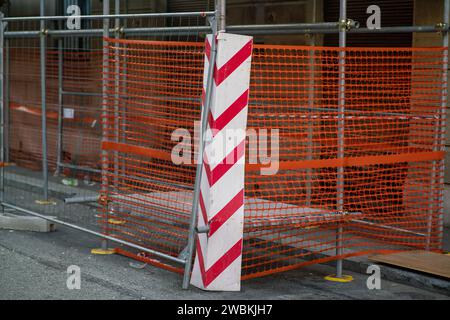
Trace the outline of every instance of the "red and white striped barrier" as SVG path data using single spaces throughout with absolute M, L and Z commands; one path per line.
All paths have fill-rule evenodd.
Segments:
M 198 227 L 204 227 L 209 225 L 209 232 L 200 234 L 197 237 L 195 261 L 190 284 L 205 290 L 226 291 L 240 291 L 240 285 L 243 239 L 244 204 L 245 134 L 247 122 L 249 87 L 253 41 L 251 37 L 224 33 L 220 33 L 217 37 L 217 53 L 211 104 L 206 135 L 205 151 L 202 158 L 204 162 L 200 190 Z M 206 90 L 207 74 L 209 66 L 212 36 L 206 39 L 206 52 L 204 80 L 204 93 Z

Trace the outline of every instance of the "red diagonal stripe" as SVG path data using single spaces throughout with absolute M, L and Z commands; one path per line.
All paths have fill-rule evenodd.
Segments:
M 197 238 L 197 253 L 199 261 L 199 265 L 204 287 L 207 287 L 241 255 L 242 251 L 242 238 L 232 247 L 220 258 L 207 270 L 205 270 L 204 260 L 200 243 L 199 238 Z
M 206 287 L 205 282 L 206 284 L 206 274 L 204 262 L 203 254 L 200 241 L 199 238 L 199 236 L 197 236 L 197 242 L 196 247 L 197 255 L 199 262 L 199 266 L 203 284 L 204 287 Z
M 209 236 L 212 236 L 224 223 L 230 219 L 239 208 L 241 208 L 244 203 L 244 190 L 242 189 L 227 205 L 223 208 L 211 219 L 210 226 Z
M 237 161 L 244 155 L 245 149 L 245 139 L 229 153 L 225 159 L 212 170 L 211 170 L 205 151 L 204 158 L 204 167 L 207 178 L 210 186 L 212 186 L 221 179 L 223 175 L 228 172 L 230 168 L 234 166 Z
M 209 62 L 210 58 L 211 50 L 211 45 L 209 41 L 208 37 L 206 37 L 205 42 L 205 53 L 206 57 L 208 60 Z
M 206 226 L 209 223 L 207 215 L 206 208 L 205 206 L 203 197 L 202 192 L 200 192 L 199 201 L 201 211 L 204 223 Z
M 236 99 L 236 101 L 231 104 L 215 121 L 211 111 L 209 114 L 208 122 L 214 136 L 220 131 L 232 120 L 248 105 L 249 90 L 247 89 L 240 97 Z
M 250 40 L 232 57 L 219 69 L 217 69 L 217 64 L 215 67 L 214 78 L 217 87 L 242 64 L 246 60 L 251 56 L 252 52 L 253 44 L 253 40 Z M 206 46 L 205 50 L 206 56 L 209 61 L 210 58 L 211 46 L 208 40 L 206 40 Z

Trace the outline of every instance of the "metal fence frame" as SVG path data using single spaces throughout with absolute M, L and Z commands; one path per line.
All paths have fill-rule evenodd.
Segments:
M 195 244 L 194 237 L 199 231 L 195 229 L 198 207 L 199 187 L 203 157 L 199 157 L 197 166 L 187 248 L 184 257 L 174 257 L 122 240 L 41 214 L 4 201 L 4 168 L 9 159 L 9 147 L 8 143 L 9 131 L 9 39 L 22 38 L 40 38 L 40 63 L 42 122 L 43 182 L 42 191 L 44 200 L 48 200 L 48 176 L 46 116 L 46 37 L 58 38 L 58 46 L 61 50 L 62 37 L 82 36 L 87 37 L 101 36 L 106 37 L 113 33 L 117 37 L 121 35 L 146 35 L 195 33 L 202 34 L 209 33 L 228 32 L 252 35 L 305 34 L 316 34 L 339 33 L 339 48 L 346 48 L 346 33 L 394 33 L 398 32 L 411 33 L 442 33 L 442 46 L 449 47 L 450 0 L 444 0 L 443 20 L 434 25 L 420 26 L 384 27 L 377 29 L 360 28 L 359 23 L 347 18 L 347 0 L 340 0 L 340 10 L 339 21 L 335 22 L 279 24 L 273 25 L 226 25 L 226 0 L 216 0 L 216 10 L 208 12 L 162 13 L 120 14 L 120 1 L 115 0 L 115 14 L 110 14 L 110 1 L 103 1 L 103 15 L 80 16 L 80 19 L 103 21 L 103 29 L 67 30 L 53 30 L 47 28 L 46 21 L 65 21 L 68 16 L 45 16 L 45 0 L 40 0 L 40 16 L 32 17 L 5 17 L 0 12 L 0 187 L 0 207 L 2 213 L 4 208 L 9 208 L 87 233 L 101 238 L 103 247 L 107 248 L 107 241 L 115 242 L 162 258 L 184 266 L 183 289 L 188 288 Z M 211 26 L 181 27 L 129 28 L 121 25 L 121 21 L 125 21 L 130 18 L 195 17 L 208 17 Z M 339 82 L 338 157 L 344 157 L 345 69 L 345 51 L 339 55 L 340 73 Z M 57 152 L 57 173 L 63 166 L 73 166 L 61 163 L 62 140 L 62 108 L 64 95 L 82 95 L 83 93 L 65 91 L 62 85 L 62 55 L 60 51 L 58 58 L 58 97 L 59 103 Z M 202 133 L 206 129 L 207 119 L 211 96 L 211 85 L 216 49 L 213 40 L 205 104 L 203 112 Z M 7 23 L 16 21 L 40 21 L 40 30 L 28 31 L 6 31 Z M 447 98 L 447 86 L 444 80 L 440 123 L 442 131 L 437 133 L 440 139 L 445 139 L 445 133 Z M 344 185 L 344 167 L 338 169 L 338 193 L 337 206 L 342 212 Z M 336 236 L 337 256 L 341 256 L 343 252 L 341 240 L 342 227 L 338 226 Z M 448 49 L 443 59 L 442 76 L 446 81 L 448 74 Z M 336 277 L 342 277 L 342 260 L 338 259 L 336 265 Z M 95 198 L 68 200 L 78 203 L 95 201 Z M 107 99 L 106 86 L 108 80 L 103 80 L 103 102 Z M 443 230 L 443 208 L 440 209 L 440 229 Z M 115 27 L 110 29 L 110 19 L 115 20 Z M 108 71 L 108 63 L 103 63 L 103 72 Z M 79 170 L 96 170 L 91 168 L 75 167 Z M 108 49 L 104 47 L 103 52 L 104 57 L 108 55 Z M 205 147 L 201 138 L 199 151 Z M 444 146 L 434 151 L 446 151 Z M 443 201 L 443 190 L 438 197 Z M 441 165 L 435 160 L 434 166 Z M 108 168 L 102 167 L 102 173 Z M 439 182 L 443 184 L 443 176 Z

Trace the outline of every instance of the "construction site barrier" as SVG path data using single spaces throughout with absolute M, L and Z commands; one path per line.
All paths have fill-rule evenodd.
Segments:
M 417 249 L 440 251 L 442 243 L 442 208 L 443 142 L 442 103 L 444 96 L 443 58 L 448 48 L 337 48 L 323 47 L 255 45 L 253 53 L 247 129 L 242 279 L 254 278 L 311 264 L 378 252 Z M 182 142 L 189 146 L 197 140 L 195 121 L 199 121 L 203 81 L 204 43 L 186 42 L 142 41 L 107 39 L 110 67 L 104 77 L 108 84 L 107 112 L 102 120 L 106 127 L 102 148 L 106 153 L 102 161 L 107 169 L 103 195 L 103 229 L 106 234 L 157 250 L 174 257 L 182 257 L 186 247 L 194 189 L 195 163 L 174 164 L 172 150 Z M 340 61 L 345 63 L 345 99 L 341 102 Z M 173 133 L 180 129 L 192 138 L 188 141 L 173 140 Z M 197 159 L 199 153 L 193 147 L 190 159 Z M 220 126 L 219 118 L 209 124 Z

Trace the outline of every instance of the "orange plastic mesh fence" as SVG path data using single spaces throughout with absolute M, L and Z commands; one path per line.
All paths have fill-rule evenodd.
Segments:
M 304 265 L 375 252 L 423 248 L 441 250 L 442 177 L 443 173 L 442 130 L 443 75 L 442 60 L 446 48 L 381 49 L 255 45 L 253 57 L 248 125 L 243 273 L 244 279 L 291 269 Z M 105 233 L 175 256 L 181 254 L 186 245 L 195 171 L 195 165 L 177 165 L 172 162 L 171 151 L 180 142 L 171 140 L 173 131 L 180 128 L 188 131 L 195 141 L 194 122 L 200 119 L 200 98 L 202 90 L 204 44 L 184 42 L 133 41 L 109 39 L 109 71 L 104 75 L 108 81 L 107 113 L 103 119 L 107 141 L 103 143 L 103 164 L 107 170 L 103 198 L 108 204 L 103 212 Z M 345 87 L 339 86 L 340 52 L 345 53 Z M 339 103 L 340 89 L 345 89 L 345 100 Z M 278 171 L 268 174 L 271 166 Z
M 192 193 L 196 166 L 180 166 L 173 163 L 171 157 L 172 149 L 175 143 L 171 138 L 174 131 L 179 128 L 184 128 L 194 134 L 194 123 L 200 116 L 199 106 L 202 87 L 204 46 L 200 43 L 118 40 L 109 40 L 109 67 L 106 76 L 108 83 L 107 113 L 103 120 L 106 127 L 103 148 L 107 153 L 102 162 L 108 169 L 104 185 L 108 208 L 104 213 L 105 231 L 118 238 L 137 243 L 170 255 L 176 256 L 180 254 L 186 245 L 192 202 Z

